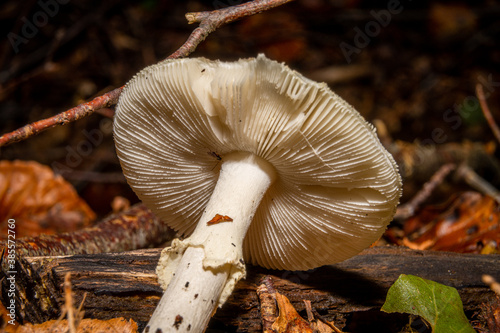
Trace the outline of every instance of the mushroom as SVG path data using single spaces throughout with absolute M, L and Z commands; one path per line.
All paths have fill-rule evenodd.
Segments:
M 357 111 L 329 89 L 326 84 L 312 81 L 283 65 L 260 55 L 254 58 L 230 62 L 211 61 L 203 58 L 168 60 L 144 69 L 126 85 L 118 103 L 114 124 L 114 134 L 117 153 L 127 180 L 138 196 L 157 215 L 186 238 L 175 239 L 169 247 L 163 250 L 157 269 L 160 284 L 166 290 L 145 331 L 203 331 L 217 306 L 222 306 L 238 281 L 245 276 L 245 261 L 265 268 L 287 270 L 304 270 L 341 261 L 357 254 L 380 237 L 393 216 L 401 194 L 401 181 L 395 161 L 379 142 L 373 126 L 365 121 Z

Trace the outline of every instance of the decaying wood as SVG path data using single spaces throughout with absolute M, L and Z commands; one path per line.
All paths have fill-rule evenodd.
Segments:
M 462 299 L 467 315 L 481 312 L 481 304 L 495 300 L 495 293 L 481 281 L 482 275 L 500 276 L 500 255 L 479 255 L 409 250 L 402 248 L 370 248 L 361 254 L 341 263 L 304 272 L 275 271 L 249 266 L 247 278 L 239 282 L 235 291 L 223 308 L 218 311 L 209 326 L 229 331 L 250 332 L 262 330 L 258 297 L 256 292 L 262 278 L 267 275 L 272 276 L 274 288 L 289 298 L 295 308 L 305 317 L 305 308 L 303 300 L 310 300 L 313 308 L 327 320 L 333 321 L 341 327 L 355 316 L 372 311 L 382 316 L 379 310 L 384 301 L 387 290 L 400 274 L 412 274 L 457 288 Z M 58 317 L 63 301 L 63 283 L 65 274 L 70 273 L 76 305 L 81 302 L 83 295 L 88 293 L 83 308 L 87 318 L 106 319 L 120 316 L 133 319 L 144 326 L 152 313 L 162 293 L 154 273 L 161 249 L 150 249 L 131 252 L 61 257 L 29 257 L 18 260 L 16 282 L 16 307 L 18 318 L 31 322 L 39 322 Z M 2 279 L 2 290 L 6 290 L 7 279 Z M 2 301 L 5 305 L 8 299 L 2 292 Z
M 92 227 L 82 229 L 74 232 L 57 235 L 42 235 L 38 237 L 29 237 L 17 239 L 15 243 L 16 255 L 21 256 L 49 256 L 83 254 L 91 254 L 107 252 L 123 252 L 148 247 L 158 246 L 172 239 L 176 233 L 159 219 L 143 204 L 138 204 L 123 212 L 111 215 Z M 7 246 L 7 241 L 0 241 L 0 252 L 5 256 L 8 251 L 3 251 Z
M 276 291 L 269 276 L 265 276 L 261 281 L 260 285 L 257 287 L 256 292 L 260 302 L 260 312 L 262 324 L 262 333 L 268 333 L 273 332 L 272 325 L 276 321 L 278 311 L 276 301 L 272 296 L 276 293 Z

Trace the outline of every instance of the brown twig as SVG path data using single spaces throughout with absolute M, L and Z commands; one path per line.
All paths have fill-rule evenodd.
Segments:
M 292 0 L 255 0 L 239 5 L 218 10 L 193 13 L 187 13 L 186 16 L 188 23 L 200 23 L 199 27 L 194 30 L 183 45 L 176 51 L 166 58 L 171 59 L 185 57 L 192 53 L 201 42 L 211 33 L 223 25 L 244 17 L 256 14 L 261 12 L 282 5 Z M 90 115 L 96 111 L 116 104 L 124 86 L 111 91 L 90 101 L 77 106 L 52 117 L 35 122 L 24 126 L 12 132 L 7 133 L 0 137 L 0 147 L 24 140 L 54 126 L 60 125 L 64 125 Z
M 498 142 L 500 143 L 500 129 L 496 123 L 488 106 L 482 85 L 478 83 L 476 86 L 476 93 L 478 97 L 483 113 L 488 123 Z
M 239 5 L 213 11 L 188 13 L 185 15 L 189 24 L 200 23 L 199 27 L 194 30 L 186 42 L 175 52 L 166 59 L 184 57 L 193 52 L 199 43 L 203 41 L 209 34 L 223 25 L 244 17 L 254 15 L 261 12 L 284 4 L 293 0 L 256 0 Z
M 496 188 L 483 178 L 477 174 L 474 170 L 465 164 L 462 164 L 457 171 L 457 175 L 463 178 L 467 184 L 484 194 L 489 196 L 499 203 L 500 203 L 500 192 Z
M 425 183 L 420 191 L 408 202 L 398 207 L 396 213 L 394 217 L 396 219 L 406 219 L 412 216 L 419 207 L 432 193 L 437 186 L 442 183 L 444 179 L 450 172 L 456 168 L 455 164 L 450 163 L 444 165 L 437 171 L 433 175 L 428 182 Z
M 74 121 L 78 120 L 87 116 L 99 109 L 109 107 L 116 104 L 123 88 L 121 87 L 113 90 L 101 96 L 95 98 L 91 101 L 81 104 L 73 108 L 58 114 L 52 117 L 40 120 L 24 126 L 12 132 L 5 134 L 0 137 L 0 147 L 24 140 L 39 133 L 57 125 L 64 125 Z

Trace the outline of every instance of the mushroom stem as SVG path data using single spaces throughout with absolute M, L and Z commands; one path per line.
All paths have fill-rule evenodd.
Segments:
M 275 178 L 275 170 L 269 163 L 252 154 L 244 152 L 236 152 L 224 156 L 218 181 L 211 198 L 193 234 L 185 240 L 174 240 L 173 245 L 162 252 L 157 271 L 161 283 L 168 286 L 149 322 L 146 331 L 157 332 L 159 328 L 163 332 L 177 331 L 202 332 L 206 327 L 217 306 L 221 306 L 231 293 L 237 281 L 246 275 L 243 257 L 243 241 L 255 213 L 265 193 Z M 213 220 L 216 215 L 221 215 L 231 219 L 223 219 L 218 223 L 206 223 Z

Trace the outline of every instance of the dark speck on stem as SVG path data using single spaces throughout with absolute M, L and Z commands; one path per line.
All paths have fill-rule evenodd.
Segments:
M 189 281 L 187 281 L 185 285 L 185 288 L 188 288 L 189 284 Z
M 179 329 L 179 327 L 182 323 L 183 319 L 183 317 L 179 315 L 176 315 L 175 320 L 173 326 L 177 329 Z

